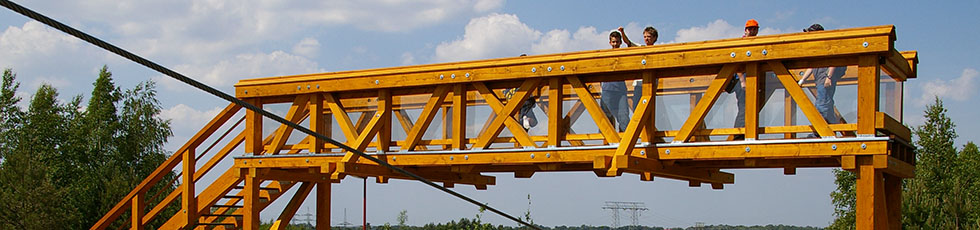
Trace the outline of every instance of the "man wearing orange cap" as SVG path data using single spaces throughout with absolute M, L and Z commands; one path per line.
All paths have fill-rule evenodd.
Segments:
M 734 123 L 734 127 L 741 128 L 745 126 L 745 120 L 744 122 L 745 112 L 745 78 L 744 73 L 734 75 L 737 81 L 738 79 L 738 84 L 733 87 L 727 87 L 732 89 L 728 92 L 734 91 L 736 96 L 738 112 Z M 745 24 L 743 38 L 748 37 L 753 37 L 757 35 L 759 31 L 759 26 L 758 22 L 754 19 L 749 19 Z M 734 136 L 734 140 L 744 140 L 744 135 L 739 134 Z

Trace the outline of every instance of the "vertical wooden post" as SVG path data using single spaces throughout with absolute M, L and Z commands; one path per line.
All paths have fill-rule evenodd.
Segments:
M 648 143 L 652 143 L 657 142 L 658 138 L 655 137 L 656 109 L 656 92 L 658 83 L 653 71 L 646 71 L 641 74 L 642 76 L 641 97 L 649 97 L 649 116 L 645 119 L 647 120 L 643 127 L 641 134 L 642 140 Z M 649 154 L 655 156 L 657 154 Z
M 257 112 L 250 110 L 246 110 L 246 137 L 245 154 L 260 155 L 263 150 L 263 138 L 262 131 L 263 127 L 262 120 L 262 116 Z M 247 102 L 261 109 L 262 105 L 260 99 L 247 99 Z
M 886 200 L 885 188 L 882 170 L 875 168 L 872 162 L 872 156 L 857 156 L 857 170 L 858 172 L 856 184 L 856 226 L 858 230 L 870 230 L 887 229 L 888 223 L 888 211 L 885 204 Z
M 310 111 L 310 126 L 313 131 L 319 134 L 327 135 L 327 121 L 325 121 L 326 116 L 324 116 L 324 103 L 322 94 L 317 93 L 312 95 L 309 101 Z M 309 152 L 312 153 L 320 153 L 324 152 L 324 146 L 325 142 L 318 138 L 314 138 L 310 143 Z
M 784 126 L 792 126 L 796 124 L 796 114 L 797 110 L 793 100 L 788 91 L 784 91 Z M 783 138 L 790 139 L 796 139 L 796 133 L 785 133 Z
M 902 223 L 902 184 L 902 178 L 894 175 L 884 174 L 884 186 L 885 200 L 887 208 L 888 229 L 901 229 Z
M 452 119 L 447 112 L 449 111 L 450 107 L 446 106 L 442 106 L 441 114 L 442 120 L 441 119 L 442 125 L 442 138 L 445 139 L 449 139 L 451 130 L 449 126 L 451 125 L 450 122 Z M 445 150 L 449 150 L 452 146 L 452 144 L 445 144 L 447 145 L 442 145 L 442 149 Z
M 691 112 L 694 112 L 698 102 L 700 101 L 702 97 L 702 93 L 690 93 L 689 95 Z M 710 137 L 706 136 L 701 136 L 692 134 L 692 138 L 694 142 L 703 141 L 708 141 Z M 706 128 L 705 122 L 701 121 L 696 126 L 698 127 L 694 130 L 702 130 Z
M 879 85 L 880 81 L 879 75 L 880 67 L 878 60 L 878 56 L 874 55 L 868 55 L 859 57 L 858 77 L 858 100 L 857 123 L 858 126 L 857 135 L 875 135 L 875 117 L 878 110 Z
M 327 230 L 331 229 L 330 222 L 331 210 L 331 182 L 324 181 L 320 181 L 316 183 L 317 187 L 316 198 L 316 230 Z
M 380 123 L 381 128 L 378 132 L 378 136 L 377 138 L 378 142 L 377 146 L 377 150 L 381 152 L 388 152 L 390 147 L 391 139 L 391 130 L 392 124 L 391 120 L 392 108 L 392 96 L 390 90 L 386 89 L 382 89 L 378 91 L 379 95 L 377 100 L 379 113 L 384 114 L 381 118 Z
M 466 120 L 467 122 L 466 113 L 467 110 L 466 105 L 466 84 L 456 84 L 453 89 L 453 109 L 452 107 L 453 114 L 452 123 L 453 127 L 452 136 L 452 149 L 457 150 L 466 150 Z
M 187 226 L 192 226 L 196 225 L 198 221 L 196 197 L 194 176 L 196 168 L 196 156 L 194 148 L 189 148 L 183 153 L 182 160 L 182 178 L 183 184 L 181 187 L 181 203 L 185 213 Z
M 261 180 L 257 179 L 255 174 L 257 173 L 255 168 L 241 168 L 241 176 L 245 179 L 243 180 L 244 186 L 243 191 L 243 230 L 259 230 L 260 220 L 259 216 L 260 212 L 259 205 L 260 194 L 259 189 Z
M 559 147 L 564 140 L 565 136 L 563 117 L 563 77 L 553 77 L 549 79 L 549 87 L 548 96 L 549 100 L 548 111 L 548 140 L 547 147 Z
M 136 193 L 134 197 L 132 198 L 131 203 L 132 201 L 131 208 L 131 222 L 132 220 L 131 229 L 134 230 L 144 230 L 142 219 L 145 213 L 144 210 L 145 209 L 144 194 L 140 193 Z
M 745 115 L 744 119 L 745 125 L 745 134 L 744 138 L 747 140 L 753 140 L 758 139 L 759 117 L 759 112 L 761 105 L 759 102 L 760 98 L 759 93 L 760 80 L 758 68 L 758 63 L 747 63 L 745 66 L 746 71 L 745 78 L 745 109 L 744 107 Z

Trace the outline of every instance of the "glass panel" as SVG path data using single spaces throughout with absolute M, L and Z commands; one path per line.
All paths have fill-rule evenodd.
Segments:
M 886 71 L 881 72 L 879 89 L 880 93 L 879 98 L 879 111 L 883 112 L 897 121 L 902 122 L 903 89 L 903 82 L 897 81 L 888 75 Z

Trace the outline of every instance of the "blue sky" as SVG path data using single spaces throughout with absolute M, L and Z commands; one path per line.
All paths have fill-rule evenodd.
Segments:
M 920 51 L 919 77 L 905 85 L 905 123 L 919 125 L 924 107 L 936 95 L 944 100 L 960 136 L 955 142 L 959 146 L 980 138 L 980 124 L 974 121 L 980 110 L 974 103 L 980 66 L 980 31 L 974 28 L 979 21 L 980 1 L 931 2 L 927 1 L 683 1 L 515 1 L 493 0 L 370 1 L 318 1 L 314 3 L 263 1 L 192 0 L 170 1 L 61 1 L 39 0 L 21 4 L 230 93 L 237 79 L 514 56 L 520 53 L 538 54 L 607 48 L 605 33 L 621 25 L 639 43 L 641 28 L 651 25 L 661 31 L 658 44 L 738 37 L 745 19 L 759 19 L 762 35 L 795 32 L 817 22 L 829 29 L 893 24 L 897 29 L 896 49 Z M 783 176 L 780 170 L 735 170 L 737 183 L 720 190 L 687 187 L 685 182 L 666 180 L 639 182 L 635 176 L 597 178 L 591 173 L 540 173 L 529 179 L 513 179 L 511 175 L 498 173 L 498 185 L 482 192 L 463 185 L 455 189 L 517 216 L 528 209 L 526 195 L 531 194 L 531 211 L 536 223 L 547 225 L 609 225 L 612 215 L 600 208 L 604 201 L 643 201 L 651 208 L 641 216 L 641 224 L 659 226 L 689 226 L 701 221 L 710 224 L 783 224 L 825 226 L 833 219 L 829 193 L 834 187 L 830 169 L 801 169 L 796 176 Z M 64 100 L 79 94 L 87 96 L 99 68 L 107 64 L 121 87 L 129 88 L 142 81 L 157 80 L 165 118 L 172 119 L 175 135 L 166 146 L 175 150 L 226 103 L 133 64 L 5 9 L 0 12 L 0 68 L 13 68 L 22 84 L 20 95 L 27 99 L 43 82 L 58 87 Z M 475 216 L 477 208 L 415 182 L 397 181 L 385 185 L 369 184 L 369 221 L 375 224 L 394 223 L 399 210 L 408 210 L 410 224 L 417 225 Z M 360 180 L 347 180 L 334 187 L 334 223 L 339 223 L 346 207 L 349 222 L 360 222 Z M 482 218 L 498 224 L 514 225 L 490 213 Z M 265 212 L 261 218 L 269 220 L 279 213 Z

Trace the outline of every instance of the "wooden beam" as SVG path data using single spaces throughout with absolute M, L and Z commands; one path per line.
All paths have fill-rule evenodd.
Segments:
M 745 98 L 744 96 L 745 106 L 744 110 L 745 112 L 744 122 L 745 134 L 744 138 L 747 140 L 753 140 L 758 139 L 759 118 L 759 112 L 762 108 L 761 99 L 759 94 L 761 90 L 760 88 L 762 82 L 760 78 L 764 78 L 764 76 L 760 77 L 759 67 L 759 63 L 753 62 L 745 64 Z
M 324 115 L 324 96 L 318 93 L 310 95 L 308 108 L 310 108 L 310 128 L 316 133 L 329 137 L 332 134 L 329 132 L 328 125 L 332 122 Z M 315 154 L 325 152 L 324 145 L 326 142 L 318 138 L 313 138 L 312 143 L 308 151 Z
M 130 215 L 131 221 L 131 230 L 143 230 L 144 228 L 142 219 L 145 213 L 145 206 L 146 204 L 144 200 L 143 194 L 138 194 L 132 198 L 132 204 L 131 217 Z
M 633 116 L 629 122 L 626 130 L 614 154 L 614 156 L 628 156 L 632 153 L 635 146 L 640 135 L 640 132 L 646 125 L 648 118 L 653 110 L 650 101 L 650 96 L 641 96 L 639 103 Z M 609 176 L 613 176 L 618 175 L 618 165 L 615 161 L 626 158 L 614 158 L 612 165 L 606 175 Z
M 656 94 L 656 90 L 658 86 L 658 80 L 655 76 L 653 71 L 646 71 L 641 74 L 642 78 L 641 93 L 641 97 L 649 97 L 648 101 L 649 109 L 645 124 L 642 128 L 641 132 L 641 136 L 644 141 L 648 143 L 656 143 L 663 142 L 663 139 L 655 136 L 654 132 L 656 132 L 656 102 L 657 99 Z
M 871 156 L 858 156 L 857 163 L 858 171 L 857 180 L 855 184 L 856 190 L 856 225 L 857 229 L 865 230 L 880 229 L 888 229 L 888 212 L 885 197 L 885 189 L 883 175 L 881 170 L 875 168 L 871 161 Z
M 466 150 L 467 108 L 467 93 L 466 84 L 457 84 L 453 86 L 453 95 L 452 99 L 453 103 L 453 115 L 452 122 L 453 128 L 452 135 L 452 148 L 455 150 Z
M 345 136 L 347 142 L 349 143 L 357 138 L 359 132 L 355 128 L 349 116 L 340 102 L 332 93 L 324 93 L 324 101 L 327 105 L 334 117 L 337 121 L 341 129 Z
M 473 148 L 487 148 L 493 139 L 499 135 L 505 125 L 511 132 L 517 140 L 520 145 L 530 147 L 536 146 L 523 128 L 521 124 L 514 120 L 513 116 L 523 104 L 530 94 L 530 91 L 540 83 L 540 79 L 529 79 L 523 83 L 513 97 L 508 100 L 506 105 L 502 104 L 490 90 L 483 83 L 474 83 L 473 86 L 480 92 L 493 110 L 496 111 L 496 117 L 491 123 L 486 132 L 482 133 Z
M 563 110 L 563 85 L 564 83 L 563 78 L 557 77 L 548 78 L 549 82 L 548 99 L 549 101 L 547 114 L 548 116 L 548 136 L 549 138 L 546 145 L 549 147 L 559 147 L 565 139 L 565 132 L 563 124 L 564 122 L 562 114 Z
M 316 198 L 316 230 L 331 230 L 331 203 L 332 195 L 331 197 L 332 184 L 328 182 L 317 182 L 316 185 L 317 189 Z
M 826 121 L 806 95 L 796 81 L 797 77 L 789 71 L 779 62 L 772 61 L 767 64 L 775 71 L 777 77 L 783 85 L 784 89 L 788 92 L 806 116 L 820 137 L 834 137 L 836 136 Z
M 352 142 L 350 146 L 355 149 L 360 151 L 364 151 L 368 145 L 376 135 L 383 125 L 381 124 L 383 119 L 388 119 L 390 122 L 390 118 L 385 115 L 386 110 L 379 110 L 370 120 L 365 130 L 361 132 L 357 139 Z M 343 162 L 355 162 L 359 159 L 359 155 L 355 154 L 352 152 L 348 152 L 345 156 Z
M 419 117 L 419 119 L 407 134 L 406 137 L 406 144 L 402 146 L 402 150 L 410 151 L 414 151 L 422 137 L 425 133 L 439 109 L 445 100 L 451 86 L 449 85 L 442 85 L 435 88 L 433 92 Z
M 256 178 L 256 168 L 241 168 L 241 175 L 244 179 L 244 188 L 242 191 L 244 196 L 243 203 L 243 230 L 258 230 L 261 223 L 259 216 L 261 210 L 259 202 L 260 196 L 259 196 L 261 181 Z
M 858 101 L 857 118 L 858 128 L 857 135 L 875 135 L 875 117 L 878 110 L 880 77 L 879 76 L 880 68 L 877 55 L 868 55 L 859 57 L 858 78 L 858 89 L 857 97 Z
M 407 112 L 404 110 L 398 110 L 393 112 L 393 114 L 399 122 L 403 129 L 406 134 L 411 132 L 411 130 L 415 125 L 415 124 L 411 119 Z M 418 149 L 423 150 L 427 150 L 426 146 L 417 146 Z M 399 146 L 406 146 L 406 144 L 396 144 Z M 400 147 L 401 149 L 405 149 L 405 147 Z
M 617 131 L 609 119 L 605 115 L 605 113 L 592 95 L 587 86 L 581 82 L 579 78 L 575 76 L 570 76 L 566 78 L 569 82 L 571 84 L 583 105 L 593 119 L 601 133 L 602 133 L 608 143 L 619 143 L 621 139 Z
M 196 155 L 194 149 L 188 149 L 182 154 L 183 156 L 181 178 L 182 182 L 181 189 L 181 206 L 184 212 L 185 222 L 192 226 L 196 224 L 198 220 L 197 209 L 197 203 L 195 185 L 193 176 L 196 169 Z
M 386 89 L 378 90 L 378 109 L 382 116 L 379 121 L 379 128 L 377 136 L 377 151 L 383 154 L 390 151 L 391 135 L 392 119 L 391 119 L 393 100 L 390 90 Z
M 270 228 L 271 229 L 285 229 L 289 224 L 296 213 L 305 200 L 309 195 L 313 188 L 315 183 L 303 182 L 300 186 L 298 190 L 292 197 L 283 210 L 280 214 L 278 218 Z
M 286 119 L 294 123 L 298 123 L 310 113 L 308 105 L 310 97 L 309 95 L 301 95 L 296 97 L 285 118 Z M 293 128 L 282 123 L 274 135 L 274 139 L 271 143 L 271 148 L 267 149 L 267 153 L 273 155 L 279 154 L 283 146 L 288 139 L 292 132 Z
M 690 139 L 698 124 L 702 122 L 710 109 L 718 98 L 725 85 L 732 80 L 732 75 L 736 69 L 737 65 L 735 64 L 726 64 L 712 82 L 707 90 L 706 89 L 705 95 L 697 105 L 680 130 L 678 134 L 674 139 L 673 142 L 686 142 Z
M 262 139 L 263 117 L 259 113 L 248 109 L 246 112 L 246 126 L 245 130 L 246 134 L 246 140 L 245 153 L 253 155 L 262 155 L 263 145 Z M 262 109 L 261 99 L 252 99 L 245 101 L 261 109 Z

